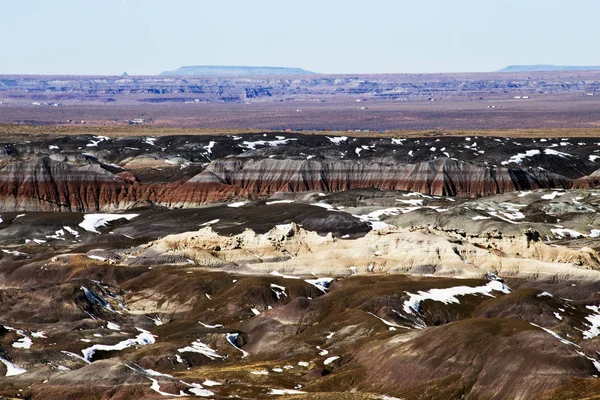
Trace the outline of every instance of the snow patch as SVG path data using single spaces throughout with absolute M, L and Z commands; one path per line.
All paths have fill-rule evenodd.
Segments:
M 137 337 L 125 340 L 118 343 L 114 345 L 110 345 L 96 344 L 91 347 L 80 350 L 83 354 L 85 360 L 90 361 L 96 351 L 119 351 L 132 346 L 137 345 L 142 346 L 155 343 L 155 336 L 149 332 L 140 328 L 135 328 L 140 332 Z
M 202 384 L 202 385 L 210 387 L 215 386 L 219 386 L 223 384 L 212 380 L 206 379 Z
M 239 201 L 241 202 L 236 202 L 228 204 L 227 206 L 233 208 L 238 208 L 243 206 L 249 203 L 249 201 Z
M 272 201 L 269 201 L 265 203 L 266 205 L 279 204 L 283 204 L 294 203 L 294 200 L 276 200 Z
M 96 140 L 90 140 L 90 143 L 86 144 L 86 147 L 98 147 L 98 144 L 104 141 L 110 140 L 110 138 L 109 137 L 101 136 L 94 136 L 93 138 Z
M 310 205 L 327 209 L 329 210 L 333 210 L 335 207 L 331 205 L 326 203 L 319 202 L 317 203 L 313 203 Z
M 519 153 L 515 155 L 510 157 L 508 161 L 502 161 L 501 163 L 502 165 L 506 165 L 510 163 L 520 163 L 522 162 L 524 158 L 530 157 L 541 154 L 540 150 L 529 150 L 524 153 Z
M 179 349 L 178 350 L 179 353 L 190 352 L 198 353 L 203 355 L 213 360 L 217 359 L 217 358 L 221 359 L 224 357 L 220 355 L 206 344 L 197 340 L 189 346 Z
M 123 218 L 130 220 L 138 216 L 140 214 L 84 214 L 84 220 L 78 226 L 90 232 L 98 233 L 97 228 L 105 226 L 110 222 Z
M 331 283 L 334 279 L 335 278 L 327 278 L 323 277 L 323 278 L 312 279 L 308 279 L 304 281 L 314 286 L 320 290 L 324 293 L 326 293 Z
M 8 254 L 15 256 L 25 256 L 28 254 L 14 250 L 12 250 L 2 249 L 2 252 Z
M 239 337 L 239 333 L 228 333 L 226 337 L 228 342 L 235 348 L 241 352 L 242 352 L 242 358 L 245 358 L 250 354 L 239 347 L 238 341 Z
M 583 334 L 584 339 L 590 339 L 600 335 L 600 310 L 598 306 L 587 306 L 585 307 L 595 313 L 587 316 L 585 318 L 589 323 L 589 327 Z
M 555 317 L 560 320 L 564 319 L 563 318 L 558 312 L 554 312 Z
M 159 394 L 163 396 L 176 397 L 182 397 L 189 396 L 186 394 L 182 391 L 181 390 L 179 394 L 175 394 L 164 392 L 163 393 L 160 389 L 160 385 L 157 379 L 152 378 L 148 377 L 152 382 L 151 389 Z
M 63 226 L 64 229 L 76 238 L 80 235 L 78 231 L 72 228 L 67 226 Z
M 553 191 L 552 193 L 544 195 L 541 196 L 541 199 L 546 200 L 552 200 L 557 197 L 566 194 L 566 192 L 561 192 Z
M 340 358 L 339 356 L 334 356 L 330 357 L 325 360 L 324 361 L 324 365 L 328 365 L 335 361 L 336 360 Z
M 557 151 L 550 149 L 545 149 L 544 152 L 547 155 L 555 155 L 559 156 L 563 158 L 570 157 L 573 155 Z
M 541 329 L 550 334 L 556 338 L 561 342 L 564 344 L 571 345 L 579 348 L 580 346 L 574 343 L 563 338 L 559 335 L 549 329 L 543 327 L 536 324 L 530 322 L 531 325 Z
M 271 273 L 270 271 L 270 275 L 281 277 L 285 279 L 300 279 L 299 277 L 290 275 L 286 275 L 279 273 L 281 272 L 276 271 L 272 271 Z
M 329 141 L 337 145 L 339 145 L 343 142 L 344 142 L 349 138 L 345 136 L 337 137 L 332 137 L 326 136 Z
M 254 141 L 252 142 L 248 141 L 244 141 L 238 146 L 248 149 L 255 150 L 257 146 L 261 146 L 276 147 L 282 145 L 288 144 L 289 141 L 295 141 L 298 139 L 292 138 L 286 139 L 280 136 L 278 140 L 267 141 L 263 140 Z
M 282 295 L 283 296 L 287 297 L 287 295 L 285 291 L 286 289 L 285 287 L 275 284 L 271 283 L 270 286 L 271 289 L 278 299 L 280 299 Z
M 5 376 L 14 376 L 22 374 L 27 372 L 28 371 L 22 368 L 21 368 L 5 359 L 1 357 L 0 358 L 0 362 L 1 362 L 5 365 L 7 370 Z
M 261 370 L 257 371 L 251 371 L 250 373 L 254 375 L 268 375 L 269 373 L 268 371 L 264 370 Z
M 385 325 L 389 327 L 389 330 L 396 330 L 396 328 L 406 328 L 390 321 L 388 321 L 370 312 L 367 313 L 369 314 L 383 322 Z
M 111 322 L 107 322 L 107 326 L 106 327 L 107 329 L 119 331 L 120 330 L 120 326 L 118 324 Z
M 408 300 L 404 302 L 403 309 L 406 314 L 413 314 L 416 312 L 420 312 L 420 303 L 426 300 L 431 300 L 441 302 L 445 304 L 456 303 L 460 303 L 457 297 L 472 294 L 481 294 L 493 297 L 492 291 L 497 291 L 505 293 L 509 293 L 510 289 L 500 281 L 492 280 L 486 285 L 474 287 L 464 286 L 459 286 L 442 289 L 430 289 L 428 292 L 420 291 L 416 294 L 405 292 L 410 296 Z
M 271 395 L 290 395 L 301 394 L 305 394 L 306 392 L 301 391 L 293 389 L 272 389 L 266 394 Z
M 571 229 L 562 228 L 562 229 L 558 228 L 554 228 L 550 230 L 552 233 L 560 238 L 565 238 L 563 237 L 568 236 L 572 238 L 577 238 L 585 236 L 587 236 L 583 234 Z
M 30 337 L 27 336 L 21 333 L 22 337 L 16 341 L 12 344 L 12 347 L 17 348 L 30 349 L 30 348 L 33 343 Z
M 221 324 L 213 324 L 215 325 L 206 324 L 202 322 L 199 321 L 197 322 L 206 328 L 213 329 L 223 328 L 224 326 Z
M 211 391 L 202 387 L 202 385 L 195 383 L 188 384 L 184 382 L 181 383 L 183 383 L 190 387 L 189 391 L 199 397 L 207 397 L 214 396 L 214 392 Z

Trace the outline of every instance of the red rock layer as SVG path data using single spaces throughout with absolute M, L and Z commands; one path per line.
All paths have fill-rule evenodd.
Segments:
M 214 161 L 207 169 L 225 183 L 242 187 L 255 194 L 266 195 L 279 191 L 300 191 L 313 190 L 336 191 L 358 188 L 378 188 L 386 190 L 400 190 L 417 191 L 425 194 L 467 197 L 484 196 L 517 190 L 555 187 L 560 188 L 568 188 L 572 185 L 569 179 L 540 169 L 529 169 L 525 170 L 479 166 L 447 158 L 413 164 L 394 164 L 382 162 L 332 161 L 331 162 L 263 159 L 246 161 L 239 159 Z M 196 177 L 189 181 L 194 182 Z
M 123 209 L 140 202 L 148 201 L 174 207 L 191 206 L 227 200 L 239 197 L 247 197 L 247 193 L 242 189 L 215 181 L 189 185 L 184 182 L 177 182 L 163 186 L 141 184 L 126 174 L 115 175 L 103 169 L 97 164 L 74 165 L 55 161 L 45 157 L 38 159 L 9 165 L 0 172 L 0 211 L 90 211 Z
M 312 190 L 325 191 L 338 191 L 356 188 L 377 188 L 387 190 L 408 190 L 434 195 L 473 197 L 484 196 L 517 190 L 543 188 L 569 188 L 573 183 L 567 178 L 538 169 L 514 169 L 479 166 L 447 158 L 413 164 L 395 164 L 382 160 L 378 162 L 291 160 L 261 159 L 230 159 L 215 161 L 209 165 L 208 169 L 186 182 L 181 181 L 165 185 L 152 185 L 139 183 L 128 173 L 113 174 L 96 164 L 74 165 L 45 158 L 11 164 L 0 171 L 0 211 L 90 211 L 123 209 L 142 202 L 149 202 L 170 207 L 188 207 L 240 198 L 252 198 L 270 195 L 278 191 L 296 192 Z

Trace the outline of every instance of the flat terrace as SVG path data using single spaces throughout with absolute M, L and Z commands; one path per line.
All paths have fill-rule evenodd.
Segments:
M 139 125 L 135 126 L 127 125 L 56 125 L 0 124 L 0 139 L 20 142 L 27 139 L 27 137 L 77 135 L 101 135 L 111 137 L 192 135 L 197 136 L 215 136 L 238 135 L 264 133 L 278 133 L 285 132 L 285 130 L 278 130 L 242 128 L 210 128 L 176 127 L 148 125 Z M 600 127 L 595 128 L 540 128 L 518 129 L 466 129 L 462 130 L 450 129 L 413 130 L 391 129 L 381 131 L 351 130 L 294 130 L 290 133 L 301 133 L 307 135 L 342 136 L 373 138 L 404 137 L 416 138 L 425 137 L 469 137 L 474 136 L 524 138 L 559 138 L 566 137 L 577 138 L 600 138 Z
M 126 129 L 140 127 L 206 129 L 214 131 L 227 130 L 248 130 L 357 131 L 447 131 L 549 129 L 566 128 L 591 129 L 600 128 L 600 96 L 582 91 L 575 93 L 549 93 L 518 95 L 513 93 L 491 94 L 433 95 L 429 98 L 380 100 L 343 97 L 320 102 L 309 99 L 298 99 L 287 101 L 254 101 L 231 103 L 192 103 L 170 102 L 158 103 L 130 101 L 125 99 L 113 103 L 85 100 L 62 101 L 60 106 L 53 106 L 60 100 L 52 99 L 44 101 L 21 101 L 0 98 L 0 124 L 37 125 L 68 125 L 77 130 L 88 126 Z

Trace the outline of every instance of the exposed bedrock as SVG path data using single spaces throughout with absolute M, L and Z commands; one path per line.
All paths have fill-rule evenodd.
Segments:
M 555 187 L 562 188 L 572 187 L 570 180 L 560 175 L 539 169 L 495 168 L 475 165 L 449 158 L 444 158 L 412 164 L 401 164 L 394 162 L 392 158 L 371 159 L 365 162 L 350 160 L 327 161 L 266 159 L 248 159 L 237 158 L 213 161 L 208 167 L 207 171 L 191 179 L 190 182 L 203 181 L 199 178 L 209 172 L 226 184 L 239 186 L 259 195 L 269 195 L 278 191 L 301 191 L 314 190 L 337 191 L 359 188 L 377 188 L 387 190 L 409 190 L 434 195 L 469 197 L 478 197 L 518 190 Z
M 331 235 L 322 236 L 299 227 L 295 224 L 277 225 L 267 233 L 259 234 L 249 230 L 234 236 L 221 236 L 208 226 L 199 230 L 171 235 L 122 253 L 114 259 L 128 265 L 147 265 L 148 260 L 154 261 L 166 256 L 192 261 L 199 265 L 262 274 L 277 271 L 299 275 L 310 275 L 316 271 L 316 266 L 329 275 L 346 276 L 352 273 L 365 274 L 374 273 L 425 273 L 446 276 L 458 276 L 479 278 L 492 271 L 504 277 L 515 276 L 530 279 L 598 279 L 600 267 L 598 252 L 588 247 L 559 247 L 541 242 L 529 242 L 525 234 L 515 237 L 495 238 L 485 234 L 478 237 L 464 238 L 451 232 L 432 228 L 415 229 L 397 228 L 381 231 L 372 231 L 363 237 L 352 240 L 337 239 Z
M 600 185 L 597 161 L 598 146 L 595 139 L 525 139 L 441 136 L 403 139 L 382 137 L 357 138 L 342 136 L 305 135 L 271 132 L 258 134 L 202 136 L 120 137 L 114 138 L 87 135 L 31 137 L 17 144 L 12 137 L 0 144 L 0 211 L 60 210 L 65 211 L 110 211 L 146 205 L 157 205 L 171 208 L 190 207 L 231 200 L 266 198 L 277 192 L 298 192 L 311 191 L 336 192 L 354 189 L 407 190 L 431 195 L 475 198 L 519 190 L 594 187 Z
M 132 171 L 101 163 L 97 160 L 57 161 L 47 156 L 9 164 L 0 171 L 0 211 L 22 210 L 27 211 L 88 211 L 125 209 L 139 204 L 148 203 L 171 207 L 189 207 L 241 198 L 267 197 L 277 192 L 328 191 L 340 191 L 358 188 L 376 188 L 386 190 L 408 190 L 433 195 L 469 197 L 478 197 L 519 190 L 543 188 L 571 188 L 574 181 L 541 168 L 511 168 L 482 166 L 450 158 L 439 158 L 434 160 L 409 164 L 399 162 L 390 157 L 372 158 L 368 160 L 314 160 L 232 157 L 212 161 L 205 170 L 190 179 L 164 183 L 140 182 Z M 587 181 L 580 179 L 576 181 L 578 187 L 589 185 Z
M 141 204 L 150 203 L 181 207 L 204 204 L 227 200 L 234 197 L 248 197 L 244 190 L 217 182 L 203 182 L 199 184 L 186 184 L 180 181 L 164 185 L 146 184 L 138 182 L 134 176 L 128 172 L 112 173 L 99 164 L 89 163 L 78 165 L 52 160 L 48 156 L 11 164 L 0 170 L 0 211 L 87 211 L 124 209 Z
M 84 163 L 80 165 L 76 165 L 52 160 L 47 156 L 27 161 L 19 162 L 6 166 L 0 173 L 0 195 L 2 199 L 0 206 L 3 211 L 14 210 L 38 210 L 51 211 L 95 209 L 121 203 L 131 196 L 133 186 L 122 181 L 115 175 L 103 169 L 97 164 Z

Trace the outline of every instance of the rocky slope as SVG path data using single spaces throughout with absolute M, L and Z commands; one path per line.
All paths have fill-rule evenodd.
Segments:
M 579 384 L 593 385 L 598 371 L 598 284 L 600 265 L 593 234 L 595 207 L 600 206 L 596 190 L 549 190 L 513 193 L 472 200 L 410 193 L 360 189 L 327 194 L 321 192 L 281 193 L 268 200 L 239 202 L 195 209 L 166 209 L 147 207 L 116 214 L 84 214 L 73 212 L 1 212 L 0 238 L 0 396 L 38 399 L 101 398 L 158 399 L 185 395 L 221 399 L 234 397 L 254 399 L 291 395 L 308 399 L 331 399 L 351 393 L 358 399 L 375 399 L 390 396 L 407 399 L 472 398 L 556 398 L 553 393 L 572 392 Z M 452 228 L 456 219 L 462 219 L 468 230 Z M 411 215 L 424 225 L 411 227 Z M 555 228 L 557 216 L 564 228 Z
M 428 227 L 407 229 L 393 228 L 370 232 L 366 236 L 352 240 L 346 240 L 309 232 L 293 224 L 281 225 L 262 235 L 249 230 L 235 236 L 220 236 L 209 227 L 197 231 L 167 236 L 140 248 L 104 255 L 129 265 L 145 265 L 149 261 L 169 257 L 182 260 L 191 260 L 197 264 L 227 270 L 237 271 L 241 269 L 258 273 L 268 273 L 272 271 L 304 275 L 315 273 L 314 265 L 325 263 L 328 275 L 347 275 L 358 273 L 423 273 L 446 276 L 483 277 L 490 270 L 502 276 L 516 276 L 529 278 L 560 279 L 597 279 L 600 269 L 600 256 L 596 250 L 583 246 L 579 248 L 557 247 L 539 240 L 533 241 L 526 234 L 516 237 L 484 233 L 480 236 L 466 238 L 452 231 Z
M 259 195 L 270 195 L 279 191 L 290 191 L 294 192 L 311 190 L 338 191 L 362 188 L 376 188 L 384 190 L 399 190 L 414 191 L 430 195 L 469 197 L 477 197 L 519 190 L 545 188 L 568 188 L 572 185 L 569 180 L 559 175 L 536 169 L 523 169 L 493 168 L 465 163 L 455 159 L 444 158 L 413 164 L 401 164 L 389 159 L 372 157 L 365 163 L 351 160 L 325 161 L 275 160 L 271 159 L 251 160 L 219 160 L 212 163 L 207 167 L 207 171 L 228 184 L 248 189 Z M 191 182 L 198 178 L 192 178 Z
M 153 399 L 183 397 L 261 399 L 265 398 L 332 399 L 564 399 L 589 398 L 597 388 L 600 369 L 600 245 L 600 190 L 596 189 L 598 139 L 532 139 L 427 137 L 418 139 L 360 138 L 266 133 L 234 136 L 101 137 L 93 136 L 9 138 L 0 146 L 0 324 L 0 397 L 40 399 Z
M 437 390 L 449 398 L 529 399 L 536 398 L 542 393 L 567 382 L 564 376 L 572 374 L 582 377 L 595 373 L 586 362 L 565 346 L 548 346 L 548 334 L 527 322 L 520 320 L 489 319 L 471 319 L 432 328 L 422 335 L 404 342 L 393 338 L 373 346 L 357 357 L 365 364 L 365 371 L 373 387 L 392 389 L 399 393 L 409 393 L 411 398 L 420 390 Z M 451 348 L 446 347 L 450 341 Z
M 109 222 L 94 233 L 77 226 L 45 243 L 31 243 L 2 253 L 0 275 L 0 396 L 39 399 L 90 398 L 154 399 L 183 396 L 260 399 L 294 394 L 303 399 L 330 399 L 351 392 L 358 399 L 377 399 L 386 396 L 409 399 L 470 398 L 556 398 L 551 394 L 574 390 L 573 381 L 593 386 L 598 372 L 598 264 L 576 265 L 572 263 L 579 250 L 528 241 L 527 236 L 501 239 L 465 238 L 461 243 L 452 232 L 387 228 L 356 239 L 339 239 L 310 232 L 295 225 L 277 226 L 262 235 L 249 231 L 233 236 L 219 235 L 209 228 L 169 236 L 139 245 L 123 242 L 121 231 L 145 215 Z M 499 273 L 508 275 L 504 281 L 486 270 L 496 258 Z M 485 245 L 503 245 L 504 255 Z M 510 266 L 520 263 L 519 269 L 510 271 Z
M 397 164 L 374 160 L 367 165 L 354 161 L 345 160 L 323 162 L 313 161 L 263 159 L 259 160 L 223 160 L 212 162 L 205 171 L 184 182 L 176 182 L 160 185 L 138 183 L 132 174 L 125 172 L 115 174 L 103 169 L 97 164 L 77 166 L 43 157 L 31 161 L 12 164 L 0 170 L 0 197 L 2 201 L 1 211 L 88 211 L 125 209 L 139 203 L 148 202 L 169 207 L 191 207 L 234 199 L 267 197 L 277 192 L 340 191 L 361 188 L 416 191 L 431 195 L 475 197 L 519 190 L 545 188 L 570 188 L 571 181 L 559 175 L 533 169 L 525 170 L 494 169 L 470 165 L 446 158 L 415 164 Z

